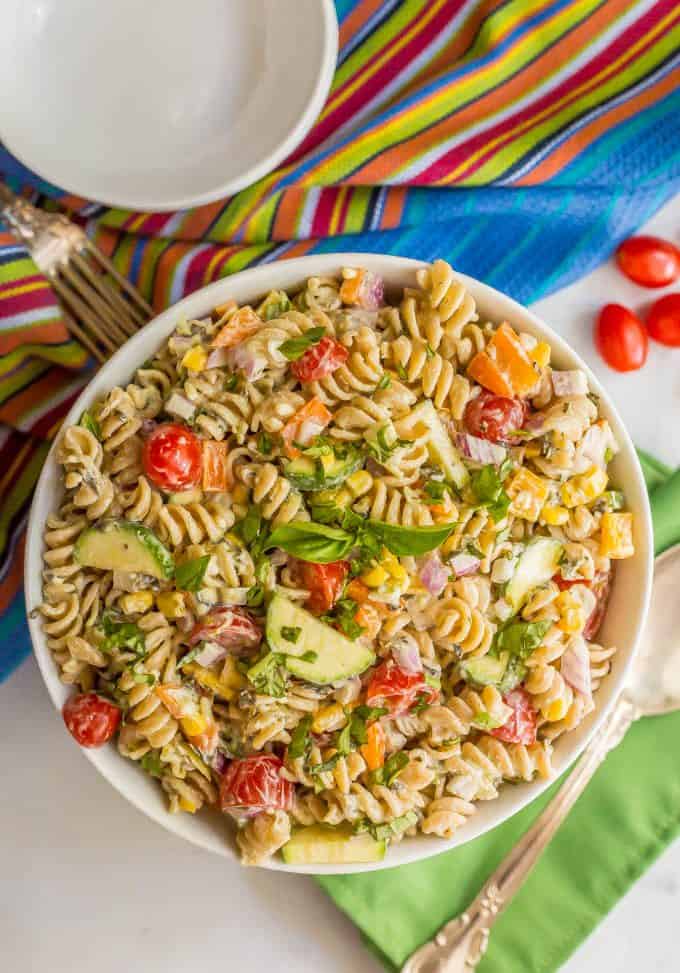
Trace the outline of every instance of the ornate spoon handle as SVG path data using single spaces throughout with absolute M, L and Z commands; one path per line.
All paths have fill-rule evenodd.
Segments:
M 641 714 L 625 693 L 618 700 L 610 717 L 585 750 L 583 756 L 550 803 L 486 882 L 466 911 L 443 926 L 432 941 L 419 948 L 403 966 L 402 973 L 468 973 L 475 970 L 486 950 L 492 925 L 521 886 L 541 854 L 609 751 L 619 743 L 632 723 Z

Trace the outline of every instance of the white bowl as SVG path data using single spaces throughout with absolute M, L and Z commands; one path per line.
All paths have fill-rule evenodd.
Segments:
M 5 0 L 0 38 L 0 137 L 10 151 L 40 176 L 73 193 L 114 206 L 157 211 L 190 208 L 232 194 L 267 174 L 298 146 L 319 114 L 329 90 L 337 54 L 337 23 L 333 0 L 117 0 L 114 4 L 83 0 Z
M 610 604 L 600 638 L 604 643 L 618 645 L 612 670 L 596 694 L 597 708 L 577 729 L 557 740 L 553 759 L 557 775 L 563 772 L 579 754 L 607 714 L 621 689 L 642 630 L 650 596 L 653 560 L 652 528 L 647 492 L 634 447 L 604 389 L 586 366 L 561 338 L 524 307 L 489 286 L 463 275 L 459 275 L 476 301 L 481 316 L 497 322 L 504 320 L 551 343 L 554 363 L 563 368 L 582 368 L 588 375 L 591 389 L 601 397 L 601 411 L 611 424 L 621 449 L 611 466 L 613 482 L 624 490 L 629 508 L 635 513 L 635 556 L 618 564 Z M 98 373 L 69 412 L 64 425 L 75 423 L 84 409 L 114 385 L 127 383 L 136 367 L 152 355 L 181 318 L 200 318 L 229 298 L 251 303 L 271 289 L 291 289 L 312 275 L 336 274 L 341 266 L 362 266 L 383 276 L 388 292 L 415 285 L 415 272 L 421 262 L 397 257 L 366 254 L 331 254 L 305 257 L 256 267 L 209 285 L 162 313 L 124 346 Z M 130 761 L 119 756 L 113 744 L 99 750 L 83 750 L 86 757 L 134 805 L 169 830 L 206 849 L 230 858 L 236 855 L 228 823 L 219 814 L 210 811 L 193 816 L 168 814 L 161 788 Z M 469 821 L 450 841 L 419 835 L 393 846 L 382 863 L 344 866 L 289 866 L 276 859 L 265 866 L 282 871 L 317 873 L 359 872 L 417 861 L 461 845 L 505 821 L 544 791 L 550 782 L 539 780 L 503 788 L 498 799 L 482 803 Z M 47 514 L 56 509 L 62 489 L 53 448 L 46 461 L 35 494 L 28 527 L 25 587 L 29 611 L 41 601 L 42 534 Z M 60 682 L 38 618 L 32 618 L 29 625 L 36 657 L 54 705 L 60 710 L 71 691 Z

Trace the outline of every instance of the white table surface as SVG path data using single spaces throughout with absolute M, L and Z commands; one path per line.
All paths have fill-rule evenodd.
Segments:
M 122 968 L 141 973 L 194 973 L 202 969 L 294 971 L 298 973 L 377 973 L 382 968 L 362 944 L 357 931 L 308 878 L 242 869 L 181 842 L 141 815 L 104 781 L 71 743 L 51 705 L 34 662 L 30 659 L 0 690 L 0 735 L 3 771 L 0 806 L 0 969 L 19 973 L 118 973 Z M 637 443 L 673 465 L 680 465 L 680 367 L 680 352 L 653 347 L 646 367 L 638 374 L 616 375 L 598 361 L 590 337 L 595 310 L 609 299 L 641 308 L 649 295 L 628 283 L 610 266 L 604 266 L 582 281 L 539 303 L 535 309 L 590 362 L 613 395 Z M 664 973 L 677 970 L 677 916 L 680 911 L 680 843 L 665 854 L 566 965 L 562 973 L 632 973 L 649 969 Z M 680 196 L 657 215 L 648 228 L 680 242 Z

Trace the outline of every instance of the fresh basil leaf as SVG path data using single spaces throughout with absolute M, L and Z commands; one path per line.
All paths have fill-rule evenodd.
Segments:
M 262 517 L 260 509 L 256 506 L 250 506 L 244 518 L 235 525 L 234 531 L 246 545 L 250 545 L 257 539 L 262 527 Z
M 140 762 L 141 768 L 154 777 L 160 778 L 164 770 L 164 767 L 158 752 L 150 751 L 141 758 Z
M 249 588 L 246 593 L 246 606 L 255 608 L 261 606 L 264 601 L 264 589 L 262 583 L 257 583 Z
M 268 455 L 272 452 L 273 444 L 273 440 L 265 431 L 261 431 L 257 438 L 257 448 L 260 453 L 264 455 Z
M 312 522 L 298 522 L 279 526 L 272 531 L 266 543 L 266 551 L 278 547 L 301 560 L 317 563 L 330 563 L 344 558 L 355 545 L 355 535 L 340 528 Z
M 97 440 L 102 441 L 102 436 L 100 426 L 98 422 L 89 411 L 85 410 L 81 416 L 78 424 L 89 431 Z
M 339 753 L 346 755 L 351 751 L 352 747 L 351 718 L 350 719 L 342 730 L 338 734 L 336 742 L 336 747 Z
M 366 722 L 373 721 L 388 714 L 389 710 L 385 707 L 375 707 L 363 704 L 356 707 L 352 712 L 358 715 Z
M 359 746 L 366 743 L 368 738 L 367 731 L 368 724 L 374 721 L 380 717 L 387 714 L 388 710 L 383 707 L 374 707 L 362 705 L 357 707 L 351 712 L 349 722 L 349 731 L 352 742 Z
M 288 755 L 292 758 L 304 757 L 311 744 L 310 734 L 312 721 L 312 715 L 307 715 L 302 718 L 293 731 L 291 735 L 291 740 L 288 749 Z
M 342 757 L 344 755 L 338 752 L 327 760 L 311 767 L 309 769 L 312 776 L 317 776 L 328 771 L 332 770 Z
M 389 787 L 393 782 L 409 763 L 409 756 L 403 751 L 399 751 L 388 757 L 383 766 L 371 772 L 370 777 L 371 783 L 384 785 Z
M 396 363 L 395 369 L 399 377 L 402 381 L 407 382 L 408 380 L 408 374 L 405 367 L 400 363 Z
M 332 503 L 312 503 L 310 510 L 311 515 L 313 520 L 321 524 L 332 524 L 337 523 L 342 519 L 343 513 L 343 509 Z
M 424 486 L 424 492 L 428 498 L 439 501 L 444 499 L 444 498 L 447 493 L 451 494 L 451 488 L 449 484 L 444 481 L 428 480 Z
M 198 591 L 200 588 L 210 561 L 210 554 L 184 562 L 177 566 L 175 572 L 175 582 L 177 587 L 182 590 L 190 592 Z
M 281 654 L 270 651 L 246 671 L 247 677 L 259 693 L 277 698 L 284 697 L 286 690 L 285 656 Z
M 408 527 L 370 520 L 366 524 L 367 529 L 377 536 L 387 549 L 392 553 L 398 556 L 421 556 L 439 547 L 448 537 L 455 527 L 455 523 L 422 527 Z
M 193 661 L 196 657 L 201 651 L 203 647 L 203 643 L 201 642 L 183 656 L 177 663 L 177 667 L 181 668 Z
M 491 464 L 472 474 L 470 480 L 470 486 L 480 505 L 487 507 L 492 518 L 496 523 L 506 516 L 511 501 L 503 486 L 503 482 L 499 471 Z M 503 462 L 502 468 L 508 460 Z
M 375 824 L 366 819 L 358 823 L 355 827 L 355 831 L 359 833 L 367 831 L 378 841 L 385 840 L 389 840 L 393 837 L 408 830 L 417 823 L 417 814 L 413 811 L 409 811 L 404 815 L 399 817 L 388 823 L 380 824 Z
M 132 651 L 139 660 L 146 655 L 145 636 L 141 629 L 134 623 L 116 620 L 110 613 L 104 612 L 101 623 L 105 638 L 101 646 L 102 651 L 108 654 L 118 649 Z
M 278 349 L 288 361 L 295 361 L 302 357 L 309 348 L 317 344 L 324 337 L 326 332 L 324 327 L 317 327 L 309 330 L 298 337 L 289 339 L 283 342 Z
M 508 652 L 511 658 L 517 658 L 522 661 L 526 660 L 536 648 L 540 645 L 543 638 L 553 624 L 551 620 L 547 619 L 535 622 L 509 621 L 495 633 L 491 650 L 495 656 L 504 651 Z
M 364 630 L 362 626 L 357 622 L 355 618 L 358 608 L 357 603 L 351 599 L 341 599 L 334 607 L 332 613 L 321 616 L 321 620 L 332 626 L 338 626 L 345 636 L 353 640 L 360 636 Z

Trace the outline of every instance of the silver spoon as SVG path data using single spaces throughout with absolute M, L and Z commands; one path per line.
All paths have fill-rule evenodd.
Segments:
M 475 970 L 486 950 L 494 922 L 516 894 L 545 848 L 609 751 L 621 741 L 631 724 L 641 716 L 654 716 L 680 709 L 680 599 L 676 596 L 680 586 L 680 543 L 656 558 L 650 610 L 641 648 L 626 685 L 606 722 L 586 748 L 580 760 L 557 794 L 486 882 L 466 911 L 443 926 L 433 940 L 419 948 L 404 964 L 401 973 L 468 973 Z

